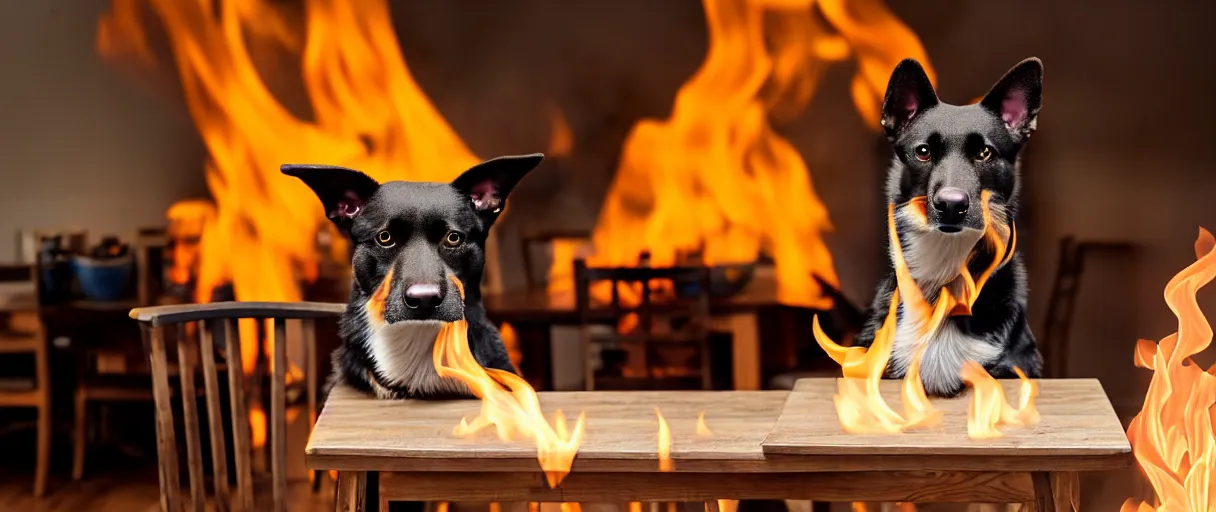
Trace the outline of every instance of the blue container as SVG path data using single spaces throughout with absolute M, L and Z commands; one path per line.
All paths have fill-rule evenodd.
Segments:
M 95 301 L 112 301 L 125 298 L 130 290 L 134 265 L 134 260 L 130 256 L 113 259 L 95 259 L 87 257 L 78 256 L 73 259 L 72 265 L 75 275 L 86 298 Z

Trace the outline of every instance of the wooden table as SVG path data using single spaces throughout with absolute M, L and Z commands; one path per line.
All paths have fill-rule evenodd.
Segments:
M 554 326 L 579 324 L 573 293 L 555 298 L 543 289 L 505 291 L 501 293 L 485 295 L 482 300 L 491 321 L 510 323 L 520 334 L 522 348 L 525 352 L 522 372 L 537 389 L 551 389 L 548 366 L 551 362 L 549 329 Z M 761 357 L 757 315 L 761 309 L 780 307 L 775 280 L 770 275 L 757 275 L 744 291 L 731 296 L 711 299 L 711 313 L 715 318 L 715 328 L 732 333 L 734 390 L 761 390 Z
M 776 391 L 591 392 L 539 393 L 545 410 L 561 409 L 573 420 L 581 410 L 587 412 L 586 434 L 571 472 L 557 489 L 548 489 L 530 444 L 500 442 L 491 430 L 473 439 L 456 438 L 451 431 L 462 417 L 472 418 L 480 410 L 478 401 L 421 402 L 376 400 L 344 388 L 334 389 L 319 417 L 305 454 L 310 469 L 339 471 L 338 510 L 371 510 L 388 500 L 481 502 L 708 501 L 719 499 L 800 499 L 833 502 L 863 501 L 1036 503 L 1038 510 L 1056 510 L 1077 496 L 1077 472 L 1125 468 L 1130 463 L 1130 446 L 1107 399 L 1095 380 L 1041 380 L 1041 423 L 1025 432 L 1010 428 L 1006 438 L 973 442 L 965 437 L 966 399 L 937 401 L 945 413 L 944 424 L 932 431 L 889 436 L 856 436 L 841 432 L 831 402 L 833 379 L 805 379 L 792 392 Z M 656 406 L 670 426 L 674 472 L 658 471 Z M 703 411 L 712 436 L 696 435 L 696 418 Z M 898 396 L 898 382 L 884 382 L 884 391 Z M 1012 381 L 1006 391 L 1017 396 Z

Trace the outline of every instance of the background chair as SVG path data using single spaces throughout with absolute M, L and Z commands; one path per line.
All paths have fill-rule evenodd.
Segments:
M 636 267 L 592 268 L 587 266 L 585 260 L 577 259 L 574 265 L 576 302 L 583 353 L 585 389 L 589 390 L 602 389 L 596 382 L 605 380 L 608 388 L 627 389 L 668 389 L 688 386 L 689 376 L 660 374 L 654 362 L 673 349 L 692 349 L 699 361 L 699 370 L 695 375 L 702 389 L 713 389 L 709 343 L 710 330 L 709 299 L 709 269 L 705 267 L 676 267 L 662 268 Z M 611 348 L 623 349 L 627 356 L 641 357 L 642 375 L 619 374 L 614 373 Z M 593 305 L 592 287 L 600 283 L 607 283 L 611 288 L 611 299 L 602 306 Z M 631 304 L 622 299 L 622 285 L 630 287 L 637 292 L 636 300 Z M 676 293 L 659 293 L 656 287 L 662 280 L 671 284 Z M 596 358 L 595 348 L 611 347 Z M 616 361 L 617 366 L 624 367 L 629 361 Z M 594 365 L 597 359 L 602 362 L 598 372 Z M 632 325 L 621 333 L 624 324 Z
M 27 265 L 0 266 L 0 285 L 11 288 L 20 287 L 25 295 L 24 288 L 28 285 L 28 304 L 0 311 L 0 357 L 33 356 L 33 376 L 0 374 L 0 407 L 18 407 L 33 408 L 37 410 L 37 437 L 34 494 L 39 497 L 44 496 L 49 472 L 52 428 L 51 417 L 51 384 L 49 358 L 49 347 L 38 307 L 38 279 L 35 267 Z
M 345 304 L 310 303 L 256 303 L 224 302 L 218 303 L 141 308 L 131 311 L 131 317 L 139 321 L 151 368 L 157 432 L 157 444 L 162 511 L 178 511 L 188 504 L 193 510 L 202 510 L 206 502 L 203 445 L 196 376 L 201 371 L 214 494 L 211 500 L 217 510 L 255 510 L 253 445 L 251 441 L 250 412 L 261 399 L 263 377 L 269 381 L 266 449 L 270 459 L 271 510 L 287 511 L 287 414 L 290 396 L 305 396 L 309 429 L 315 421 L 318 400 L 315 320 L 340 317 Z M 267 366 L 260 364 L 249 382 L 240 368 L 241 341 L 237 334 L 237 319 L 269 320 L 273 324 L 266 342 L 271 359 L 268 376 L 260 373 Z M 299 322 L 305 354 L 303 382 L 288 382 L 288 322 Z M 181 494 L 173 396 L 179 396 L 189 487 L 188 498 Z M 236 488 L 234 493 L 229 487 L 227 443 L 231 442 Z M 174 352 L 179 369 L 178 385 L 170 380 L 169 359 Z M 221 375 L 226 373 L 227 394 L 221 393 Z M 225 436 L 225 418 L 232 423 L 230 436 Z

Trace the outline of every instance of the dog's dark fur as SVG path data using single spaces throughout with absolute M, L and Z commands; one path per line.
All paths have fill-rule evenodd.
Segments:
M 464 318 L 469 322 L 468 337 L 471 353 L 481 366 L 516 373 L 497 329 L 487 319 L 481 301 L 480 283 L 484 274 L 486 237 L 515 185 L 544 158 L 539 154 L 496 158 L 470 168 L 450 184 L 394 181 L 381 184 L 361 172 L 333 166 L 283 165 L 282 172 L 300 179 L 316 193 L 331 220 L 349 237 L 353 250 L 353 280 L 349 304 L 339 326 L 343 345 L 333 353 L 334 373 L 331 380 L 385 399 L 470 397 L 467 388 L 458 382 L 438 377 L 432 363 L 432 347 L 440 325 Z M 453 276 L 462 283 L 465 293 L 463 303 L 450 280 Z
M 1023 61 L 1009 71 L 977 105 L 957 106 L 940 102 L 921 65 L 910 58 L 900 63 L 892 73 L 884 101 L 882 123 L 895 155 L 887 180 L 887 200 L 896 206 L 896 231 L 913 277 L 929 301 L 935 300 L 942 286 L 953 285 L 957 270 L 965 262 L 975 277 L 993 261 L 993 255 L 979 239 L 984 226 L 980 199 L 982 191 L 991 191 L 991 213 L 996 222 L 1011 226 L 1019 204 L 1019 153 L 1034 130 L 1041 103 L 1042 65 L 1036 58 Z M 1015 254 L 1011 261 L 996 271 L 982 290 L 969 316 L 950 316 L 939 330 L 931 334 L 921 365 L 922 380 L 929 395 L 957 396 L 965 387 L 958 373 L 964 360 L 975 360 L 996 378 L 1015 378 L 1015 366 L 1033 378 L 1040 376 L 1042 361 L 1026 319 L 1026 274 L 1020 255 Z M 903 378 L 911 359 L 917 339 L 912 325 L 923 319 L 910 319 L 902 304 L 898 312 L 895 344 L 885 377 Z M 877 288 L 869 318 L 855 344 L 867 348 L 887 315 L 896 280 L 893 267 Z M 925 216 L 918 220 L 903 210 L 912 198 L 926 196 Z

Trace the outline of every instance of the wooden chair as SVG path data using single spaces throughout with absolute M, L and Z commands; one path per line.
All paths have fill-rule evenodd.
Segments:
M 34 496 L 44 496 L 49 472 L 52 428 L 51 417 L 52 403 L 49 355 L 49 347 L 44 328 L 38 312 L 38 283 L 36 267 L 27 265 L 11 266 L 0 266 L 0 283 L 18 285 L 29 283 L 30 302 L 29 307 L 7 313 L 7 325 L 0 326 L 0 355 L 32 355 L 34 359 L 34 375 L 32 379 L 2 379 L 5 385 L 0 390 L 0 407 L 20 407 L 35 408 L 38 414 L 37 425 L 37 459 L 35 469 Z
M 240 361 L 241 343 L 235 326 L 238 319 L 272 320 L 270 388 L 267 447 L 269 451 L 274 511 L 287 511 L 287 442 L 286 438 L 288 322 L 300 322 L 305 350 L 305 382 L 310 429 L 315 420 L 317 400 L 315 333 L 315 319 L 338 318 L 346 307 L 342 304 L 222 302 L 218 303 L 140 308 L 131 311 L 131 317 L 139 321 L 151 368 L 156 416 L 158 460 L 162 511 L 180 511 L 185 506 L 197 511 L 203 510 L 206 500 L 199 412 L 196 402 L 196 375 L 200 360 L 211 450 L 214 487 L 213 506 L 218 510 L 254 510 L 252 443 L 249 420 L 250 404 L 247 399 L 261 400 L 259 374 L 255 372 L 252 389 L 246 389 L 246 380 L 238 362 L 227 373 L 229 409 L 224 411 L 220 385 L 220 361 Z M 170 380 L 168 353 L 175 350 L 179 370 L 182 421 L 189 482 L 189 497 L 184 502 L 180 487 L 176 431 L 174 427 L 173 384 Z M 225 412 L 231 421 L 236 490 L 230 492 L 224 423 Z M 174 342 L 167 339 L 168 327 L 176 334 Z
M 630 389 L 657 389 L 679 387 L 680 378 L 654 378 L 650 364 L 657 354 L 656 347 L 695 346 L 700 362 L 699 380 L 701 389 L 713 389 L 709 343 L 710 327 L 709 304 L 709 268 L 700 266 L 659 268 L 635 267 L 590 268 L 582 258 L 574 262 L 576 306 L 583 349 L 584 377 L 586 390 L 595 390 L 597 378 L 592 355 L 593 346 L 605 344 L 632 345 L 640 349 L 646 374 L 640 378 L 620 377 L 610 387 Z M 604 307 L 592 307 L 591 287 L 598 282 L 611 282 L 611 299 Z M 621 284 L 634 285 L 641 290 L 638 305 L 628 306 L 621 301 Z M 664 280 L 672 282 L 674 287 L 682 291 L 675 297 L 657 297 L 653 285 Z M 616 327 L 626 315 L 636 315 L 637 327 L 630 332 L 618 334 Z M 598 335 L 593 328 L 607 324 L 613 325 L 612 334 Z
M 592 235 L 590 231 L 583 231 L 573 230 L 571 231 L 548 231 L 527 233 L 520 237 L 521 251 L 524 267 L 525 284 L 527 289 L 531 290 L 544 289 L 547 283 L 547 279 L 541 279 L 542 272 L 534 267 L 537 262 L 535 258 L 539 249 L 543 249 L 546 245 L 551 246 L 556 240 L 576 240 L 589 242 Z M 543 272 L 544 277 L 547 278 L 547 272 Z
M 1049 300 L 1047 317 L 1038 344 L 1045 362 L 1044 377 L 1065 378 L 1067 374 L 1068 362 L 1067 340 L 1075 309 L 1075 303 L 1084 269 L 1086 257 L 1092 253 L 1106 251 L 1127 255 L 1136 248 L 1131 243 L 1119 241 L 1079 241 L 1072 235 L 1063 237 L 1059 241 L 1059 260 Z
M 114 331 L 119 328 L 130 327 L 125 321 L 115 326 L 121 315 L 131 308 L 156 304 L 163 295 L 165 230 L 158 228 L 141 228 L 131 247 L 136 260 L 135 285 L 135 299 L 103 303 L 75 301 L 75 313 L 78 317 L 88 314 L 86 322 L 99 322 L 109 327 L 96 335 L 91 335 L 81 343 L 85 348 L 78 351 L 76 388 L 74 392 L 74 414 L 72 479 L 78 481 L 83 479 L 90 427 L 97 427 L 101 439 L 108 439 L 107 411 L 111 404 L 125 402 L 153 402 L 150 374 L 146 358 L 140 346 L 138 333 L 135 329 Z M 169 373 L 176 375 L 176 367 Z M 89 414 L 94 409 L 100 414 Z M 90 423 L 91 416 L 97 420 Z

